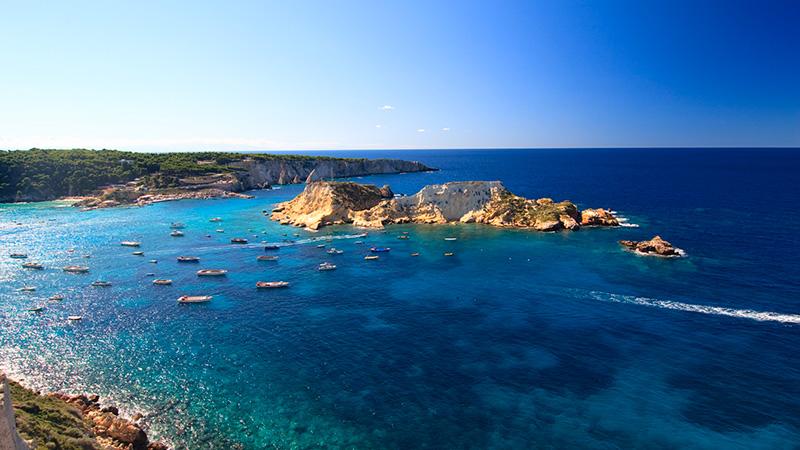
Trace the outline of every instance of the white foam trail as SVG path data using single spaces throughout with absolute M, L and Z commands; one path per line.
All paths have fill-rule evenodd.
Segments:
M 732 317 L 749 319 L 759 321 L 769 321 L 793 324 L 800 324 L 800 314 L 788 314 L 766 311 L 758 311 L 746 309 L 737 309 L 722 307 L 686 303 L 666 300 L 662 300 L 625 295 L 605 293 L 594 291 L 590 293 L 592 298 L 603 301 L 633 304 L 652 307 L 698 313 Z

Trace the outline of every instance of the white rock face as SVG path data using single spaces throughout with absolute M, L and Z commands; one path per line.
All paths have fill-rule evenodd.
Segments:
M 471 220 L 461 220 L 466 216 L 472 217 L 476 212 L 481 210 L 487 205 L 494 195 L 506 190 L 500 181 L 466 181 L 462 182 L 451 182 L 444 184 L 428 185 L 412 196 L 396 198 L 397 206 L 403 210 L 434 210 L 446 221 L 462 221 L 466 222 Z

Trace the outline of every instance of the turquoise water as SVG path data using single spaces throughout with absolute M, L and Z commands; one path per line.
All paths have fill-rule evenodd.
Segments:
M 428 183 L 468 179 L 500 179 L 517 194 L 571 199 L 584 207 L 610 206 L 639 227 L 545 234 L 472 225 L 395 226 L 357 238 L 364 230 L 344 226 L 308 232 L 271 223 L 261 212 L 299 193 L 302 185 L 254 192 L 256 199 L 190 200 L 148 206 L 84 212 L 54 203 L 0 206 L 0 366 L 35 387 L 97 393 L 126 412 L 144 411 L 154 437 L 165 437 L 180 448 L 529 448 L 795 448 L 800 439 L 800 265 L 797 261 L 800 201 L 793 180 L 800 166 L 797 152 L 773 150 L 586 151 L 502 151 L 382 152 L 369 154 L 417 159 L 443 170 L 433 173 L 366 177 L 360 181 L 391 185 L 396 192 L 411 193 Z M 658 233 L 686 251 L 690 257 L 678 260 L 644 258 L 621 251 L 616 240 L 649 237 Z M 7 255 L 23 250 L 47 269 L 27 270 Z M 260 241 L 281 243 L 278 262 L 255 261 L 264 251 Z M 215 300 L 203 305 L 178 305 L 181 294 L 212 294 Z M 256 291 L 258 281 L 290 280 L 288 289 Z M 362 260 L 371 244 L 393 248 L 377 261 Z M 197 278 L 198 268 L 229 269 L 225 278 Z M 61 266 L 86 263 L 92 272 L 82 275 L 64 274 Z M 121 240 L 141 240 L 144 257 L 118 245 Z M 185 238 L 169 237 L 170 222 L 185 222 Z M 173 286 L 153 286 L 147 272 L 175 280 Z M 199 255 L 201 264 L 177 264 L 176 255 Z M 315 269 L 323 260 L 338 264 L 336 271 L 320 272 Z M 109 289 L 88 286 L 97 278 L 113 282 Z M 231 237 L 248 237 L 250 245 L 230 245 Z M 339 256 L 324 253 L 332 245 L 345 251 Z M 56 292 L 66 296 L 60 303 L 46 302 Z M 38 287 L 36 292 L 17 292 L 25 284 Z M 26 309 L 40 304 L 47 308 L 39 314 Z M 83 315 L 82 322 L 68 323 L 71 314 Z

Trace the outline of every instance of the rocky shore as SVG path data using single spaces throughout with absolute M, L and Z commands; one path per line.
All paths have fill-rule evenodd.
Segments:
M 86 209 L 93 209 L 113 207 L 124 205 L 142 206 L 158 202 L 186 199 L 229 198 L 253 198 L 240 192 L 253 189 L 268 189 L 274 184 L 287 184 L 309 182 L 323 179 L 393 173 L 428 171 L 435 170 L 419 162 L 387 159 L 334 159 L 330 158 L 284 159 L 256 159 L 246 158 L 239 161 L 229 162 L 224 166 L 229 172 L 189 176 L 169 180 L 174 186 L 161 188 L 148 185 L 147 180 L 137 180 L 124 184 L 104 187 L 92 196 L 87 196 L 76 202 L 74 206 Z M 148 181 L 159 178 L 157 173 Z
M 643 241 L 637 241 L 623 240 L 619 241 L 620 245 L 638 254 L 643 255 L 665 257 L 680 257 L 685 256 L 685 252 L 681 249 L 675 247 L 669 242 L 663 239 L 659 236 L 654 236 L 652 239 Z
M 23 439 L 34 449 L 57 448 L 71 448 L 113 450 L 168 450 L 168 446 L 159 442 L 150 442 L 146 433 L 138 421 L 142 416 L 135 416 L 130 419 L 122 418 L 115 406 L 102 406 L 98 395 L 73 395 L 54 393 L 42 395 L 13 382 L 9 382 L 17 425 L 17 429 Z
M 109 188 L 96 196 L 84 197 L 71 205 L 87 210 L 115 207 L 127 205 L 132 206 L 144 206 L 155 203 L 187 199 L 237 198 L 252 199 L 252 195 L 212 188 L 197 190 L 186 190 L 172 189 L 143 194 L 119 188 Z
M 454 182 L 426 186 L 413 196 L 395 197 L 388 186 L 381 187 L 348 182 L 310 182 L 301 194 L 289 201 L 277 205 L 270 217 L 282 224 L 318 229 L 323 226 L 347 223 L 362 227 L 379 228 L 391 223 L 425 223 L 432 224 L 455 223 L 481 223 L 501 227 L 525 228 L 541 231 L 576 230 L 583 226 L 618 226 L 619 222 L 609 211 L 602 209 L 588 209 L 581 212 L 571 201 L 556 202 L 549 198 L 527 199 L 513 194 L 498 181 L 476 181 Z

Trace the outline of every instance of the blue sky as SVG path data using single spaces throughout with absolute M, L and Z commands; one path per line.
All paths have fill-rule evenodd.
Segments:
M 565 0 L 516 2 L 336 1 L 2 2 L 0 12 L 0 148 L 79 147 L 164 151 L 192 150 L 653 146 L 800 146 L 800 2 L 602 1 L 573 2 Z

